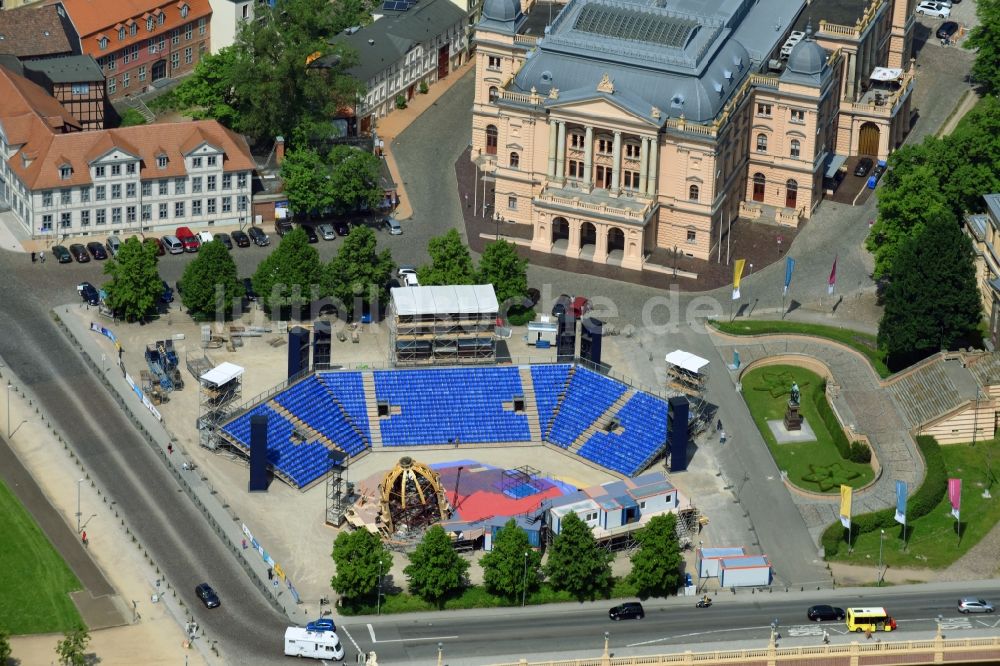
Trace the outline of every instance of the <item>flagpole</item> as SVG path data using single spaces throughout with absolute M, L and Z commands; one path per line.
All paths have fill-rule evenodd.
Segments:
M 728 217 L 727 244 L 727 267 L 730 263 L 731 257 L 730 249 L 731 243 L 731 212 L 729 212 Z
M 718 246 L 717 261 L 719 263 L 721 263 L 721 252 L 722 230 L 722 221 L 720 217 L 719 236 Z

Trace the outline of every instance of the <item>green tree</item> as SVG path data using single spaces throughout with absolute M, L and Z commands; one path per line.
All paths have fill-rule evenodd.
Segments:
M 355 226 L 343 241 L 337 255 L 326 267 L 323 274 L 324 294 L 338 301 L 338 308 L 344 313 L 354 313 L 357 306 L 366 307 L 387 302 L 389 281 L 395 266 L 389 249 L 377 253 L 377 243 L 374 231 L 367 227 Z
M 63 639 L 57 643 L 56 650 L 60 663 L 69 666 L 83 666 L 87 663 L 86 652 L 85 652 L 90 639 L 89 635 L 86 629 L 79 625 L 77 628 L 66 632 Z
M 421 542 L 409 558 L 410 563 L 404 570 L 409 582 L 410 592 L 441 607 L 445 598 L 449 595 L 465 587 L 469 562 L 461 557 L 455 550 L 449 537 L 441 526 L 433 525 L 425 534 Z
M 482 284 L 492 284 L 501 308 L 501 313 L 517 319 L 531 308 L 530 301 L 526 300 L 528 288 L 526 272 L 528 261 L 519 257 L 514 244 L 504 240 L 487 243 L 480 260 L 478 274 L 478 282 Z
M 965 48 L 977 51 L 971 74 L 974 81 L 983 87 L 985 91 L 994 95 L 1000 92 L 1000 0 L 978 0 L 976 8 L 977 24 L 971 30 L 964 44 Z
M 252 279 L 254 289 L 275 318 L 291 316 L 293 309 L 297 309 L 318 299 L 322 273 L 322 267 L 317 250 L 310 245 L 305 231 L 299 227 L 284 236 L 278 246 L 259 266 Z
M 9 639 L 9 633 L 1 628 L 0 631 L 0 666 L 6 666 L 7 663 L 11 656 L 12 652 Z
M 653 596 L 667 596 L 675 593 L 681 583 L 681 568 L 683 561 L 676 533 L 676 516 L 672 514 L 664 514 L 653 517 L 646 526 L 637 532 L 636 537 L 639 547 L 631 557 L 632 569 L 627 579 L 635 588 L 639 597 L 644 599 Z
M 943 349 L 952 349 L 969 340 L 981 320 L 981 308 L 976 282 L 971 242 L 952 219 L 930 221 L 920 231 L 901 245 L 892 270 L 893 278 L 885 293 L 885 307 L 878 331 L 878 344 L 888 352 L 890 366 L 897 369 Z
M 377 594 L 379 581 L 391 569 L 393 560 L 391 552 L 387 550 L 379 536 L 365 529 L 341 532 L 335 540 L 332 555 L 336 568 L 336 573 L 331 580 L 331 587 L 344 598 L 346 603 L 353 604 Z
M 142 125 L 146 124 L 147 122 L 144 116 L 137 110 L 133 108 L 127 108 L 121 116 L 119 127 L 126 127 Z
M 373 210 L 377 208 L 385 195 L 380 183 L 381 160 L 370 152 L 346 145 L 335 145 L 328 155 L 330 194 L 337 210 L 342 213 L 359 209 L 363 205 Z
M 284 188 L 291 210 L 297 213 L 308 213 L 321 212 L 331 207 L 335 204 L 329 178 L 329 170 L 318 152 L 303 142 L 288 152 L 281 165 L 280 172 Z
M 174 91 L 174 100 L 178 108 L 185 109 L 189 115 L 196 119 L 210 118 L 215 119 L 227 126 L 236 128 L 239 112 L 236 107 L 238 103 L 233 86 L 240 60 L 240 53 L 234 44 L 223 48 L 214 54 L 206 54 L 202 56 L 191 75 L 183 80 Z
M 556 589 L 566 591 L 574 595 L 578 600 L 593 599 L 604 594 L 612 585 L 611 563 L 613 555 L 597 545 L 590 527 L 580 519 L 576 513 L 570 512 L 561 519 L 561 528 L 550 549 L 544 571 L 548 579 Z
M 109 259 L 105 265 L 104 272 L 112 278 L 102 287 L 107 295 L 105 301 L 110 308 L 127 321 L 135 321 L 146 317 L 155 307 L 163 291 L 162 280 L 158 272 L 156 248 L 150 244 L 141 243 L 136 236 L 132 236 L 123 242 L 117 257 Z
M 428 253 L 431 259 L 431 263 L 418 269 L 418 275 L 421 285 L 467 285 L 474 284 L 477 276 L 473 264 L 468 247 L 464 243 L 460 235 L 456 229 L 451 229 L 443 235 L 431 239 L 428 244 Z
M 244 289 L 238 278 L 236 265 L 228 249 L 218 239 L 201 246 L 198 256 L 186 266 L 182 278 L 182 303 L 196 319 L 214 316 L 221 318 L 227 317 L 231 313 L 234 300 L 243 297 Z
M 516 523 L 514 519 L 510 519 L 496 534 L 493 540 L 493 549 L 481 558 L 484 584 L 489 591 L 512 601 L 538 587 L 541 555 L 531 547 L 527 535 Z

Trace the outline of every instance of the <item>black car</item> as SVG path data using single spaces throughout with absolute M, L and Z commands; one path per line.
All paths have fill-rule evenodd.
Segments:
M 257 296 L 254 290 L 251 278 L 243 278 L 242 283 L 244 287 L 245 293 L 245 297 L 248 301 L 253 302 L 257 301 Z
M 309 243 L 318 243 L 319 240 L 318 235 L 313 225 L 305 224 L 306 225 L 301 225 L 307 236 Z
M 844 620 L 846 616 L 844 609 L 835 607 L 828 605 L 814 605 L 809 608 L 807 612 L 807 618 L 811 621 L 835 621 Z
M 258 227 L 250 226 L 247 232 L 250 239 L 258 246 L 267 246 L 270 242 L 266 233 Z
M 166 281 L 162 281 L 163 291 L 160 298 L 161 302 L 165 303 L 169 303 L 173 302 L 174 298 L 174 294 L 173 290 Z
M 860 177 L 867 175 L 867 174 L 874 164 L 872 159 L 867 157 L 862 157 L 859 161 L 854 171 L 854 175 Z
M 231 238 L 233 243 L 238 247 L 248 247 L 251 245 L 251 241 L 247 234 L 240 230 L 232 231 Z
M 952 21 L 946 21 L 936 30 L 936 37 L 939 39 L 950 39 L 959 31 L 959 23 Z
M 569 295 L 564 293 L 557 298 L 551 312 L 553 317 L 558 317 L 565 314 L 572 304 L 573 298 Z
M 644 619 L 644 611 L 640 602 L 627 602 L 609 609 L 609 618 L 616 621 L 623 619 Z
M 95 260 L 103 260 L 107 259 L 107 253 L 102 243 L 95 241 L 87 243 L 86 248 Z
M 336 234 L 343 237 L 349 235 L 350 231 L 349 224 L 345 221 L 338 221 L 333 224 Z
M 84 245 L 80 244 L 72 244 L 69 249 L 69 251 L 77 262 L 82 263 L 86 263 L 90 261 L 90 257 Z
M 71 263 L 73 259 L 68 250 L 63 245 L 55 245 L 50 249 L 53 255 L 59 263 Z
M 95 306 L 99 304 L 100 299 L 98 290 L 89 282 L 83 282 L 78 285 L 77 289 L 81 296 L 84 302 Z
M 217 594 L 209 584 L 205 583 L 200 583 L 195 589 L 196 594 L 198 597 L 207 608 L 215 608 L 219 606 L 221 602 Z
M 228 233 L 218 233 L 214 235 L 214 240 L 218 241 L 223 244 L 226 248 L 231 250 L 233 247 L 233 243 Z
M 293 227 L 290 221 L 286 219 L 279 219 L 275 221 L 275 231 L 278 236 L 282 237 L 291 231 L 292 231 Z

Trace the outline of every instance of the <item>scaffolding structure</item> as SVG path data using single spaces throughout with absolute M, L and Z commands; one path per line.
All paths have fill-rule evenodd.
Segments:
M 704 394 L 706 375 L 703 371 L 710 361 L 681 350 L 676 350 L 666 355 L 665 359 L 666 365 L 666 386 L 689 396 L 700 397 Z
M 533 488 L 532 483 L 541 473 L 539 470 L 530 466 L 525 465 L 516 468 L 503 470 L 499 489 L 504 495 L 516 498 L 519 494 L 519 489 L 529 486 Z
M 326 524 L 339 528 L 343 524 L 347 511 L 353 502 L 353 485 L 348 481 L 347 472 L 347 455 L 333 450 L 329 451 L 330 468 L 326 483 Z
M 496 359 L 496 326 L 499 310 L 498 302 L 492 285 L 459 285 L 455 286 L 405 287 L 392 289 L 389 316 L 390 340 L 390 362 L 396 366 L 474 364 L 494 363 Z
M 229 362 L 225 362 L 198 376 L 200 388 L 199 413 L 197 424 L 200 434 L 200 444 L 211 450 L 217 449 L 220 443 L 218 434 L 219 430 L 242 400 L 242 375 L 245 369 Z M 187 367 L 192 367 L 190 360 Z

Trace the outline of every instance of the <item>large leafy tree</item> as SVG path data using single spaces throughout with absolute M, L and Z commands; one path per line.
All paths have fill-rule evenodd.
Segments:
M 111 277 L 110 281 L 104 284 L 103 288 L 107 295 L 105 301 L 110 308 L 128 321 L 135 321 L 146 317 L 155 307 L 163 291 L 163 284 L 157 268 L 156 245 L 142 243 L 133 235 L 123 243 L 117 256 L 105 263 L 104 272 Z
M 971 243 L 952 219 L 929 221 L 919 232 L 901 244 L 892 270 L 893 278 L 885 293 L 885 307 L 878 334 L 879 343 L 888 353 L 891 366 L 898 368 L 943 349 L 952 349 L 970 339 L 981 319 L 981 308 L 976 282 Z
M 381 161 L 373 153 L 346 145 L 336 145 L 331 150 L 328 157 L 330 195 L 337 210 L 342 213 L 365 207 L 375 210 L 384 196 L 384 191 L 380 184 Z
M 988 92 L 996 95 L 1000 90 L 1000 0 L 978 0 L 976 8 L 977 24 L 970 32 L 969 36 L 965 43 L 965 48 L 976 50 L 976 56 L 972 69 L 972 78 Z
M 365 307 L 386 302 L 388 297 L 388 284 L 395 266 L 389 249 L 377 252 L 377 243 L 374 231 L 370 228 L 362 226 L 355 226 L 343 241 L 336 257 L 326 266 L 323 276 L 324 294 L 336 300 L 343 312 L 353 313 L 358 305 Z
M 319 212 L 334 206 L 334 201 L 330 185 L 328 169 L 319 152 L 307 144 L 301 143 L 287 153 L 281 165 L 281 177 L 291 210 L 297 213 L 308 213 Z
M 86 649 L 90 639 L 89 635 L 86 629 L 79 625 L 78 627 L 66 632 L 63 639 L 58 642 L 55 650 L 59 658 L 61 664 L 68 666 L 84 666 L 87 662 Z
M 418 269 L 419 280 L 422 285 L 466 285 L 473 284 L 477 277 L 468 247 L 464 243 L 460 235 L 456 229 L 451 229 L 443 235 L 431 239 L 428 244 L 428 253 L 431 259 L 431 263 Z
M 514 519 L 510 519 L 496 534 L 493 540 L 493 549 L 481 558 L 484 584 L 490 592 L 511 600 L 515 600 L 538 587 L 541 555 L 531 547 L 526 533 L 518 527 Z
M 492 284 L 496 292 L 498 301 L 502 303 L 520 303 L 526 297 L 528 288 L 526 272 L 528 261 L 518 256 L 515 245 L 505 240 L 500 240 L 487 244 L 480 259 L 478 275 L 479 281 L 484 284 Z
M 215 119 L 227 126 L 235 128 L 239 126 L 239 100 L 233 87 L 239 64 L 240 54 L 236 46 L 232 45 L 220 49 L 218 53 L 203 55 L 196 66 L 193 74 L 182 81 L 175 90 L 174 94 L 177 104 L 196 119 L 209 118 Z
M 231 313 L 234 300 L 243 296 L 244 289 L 238 278 L 236 265 L 228 249 L 218 239 L 201 246 L 198 256 L 186 266 L 182 278 L 182 303 L 196 319 L 214 316 L 223 319 Z
M 632 569 L 627 580 L 635 587 L 639 597 L 644 599 L 653 596 L 667 596 L 675 593 L 681 583 L 681 568 L 683 561 L 676 533 L 676 516 L 672 514 L 664 514 L 653 517 L 646 526 L 637 532 L 636 537 L 640 547 L 631 556 Z
M 365 529 L 341 532 L 335 540 L 332 555 L 336 568 L 336 573 L 331 580 L 331 587 L 350 604 L 371 597 L 378 593 L 379 580 L 391 569 L 393 560 L 391 552 L 386 548 L 378 535 Z
M 548 579 L 556 589 L 568 591 L 581 601 L 595 598 L 606 592 L 612 584 L 611 563 L 613 555 L 597 545 L 590 527 L 579 518 L 576 513 L 568 513 L 561 520 L 561 529 L 548 553 L 548 558 L 544 570 Z
M 9 635 L 7 631 L 0 629 L 0 666 L 5 666 L 10 658 L 12 653 L 9 639 Z
M 409 558 L 410 564 L 403 570 L 408 578 L 410 592 L 440 607 L 447 596 L 462 589 L 466 584 L 466 574 L 470 563 L 461 557 L 455 550 L 449 537 L 441 526 L 436 525 L 428 529 L 419 545 Z
M 299 308 L 317 299 L 320 289 L 322 269 L 318 253 L 308 242 L 308 237 L 303 229 L 297 228 L 283 237 L 279 245 L 259 266 L 252 279 L 254 288 L 274 315 L 282 317 L 288 316 L 292 309 Z

